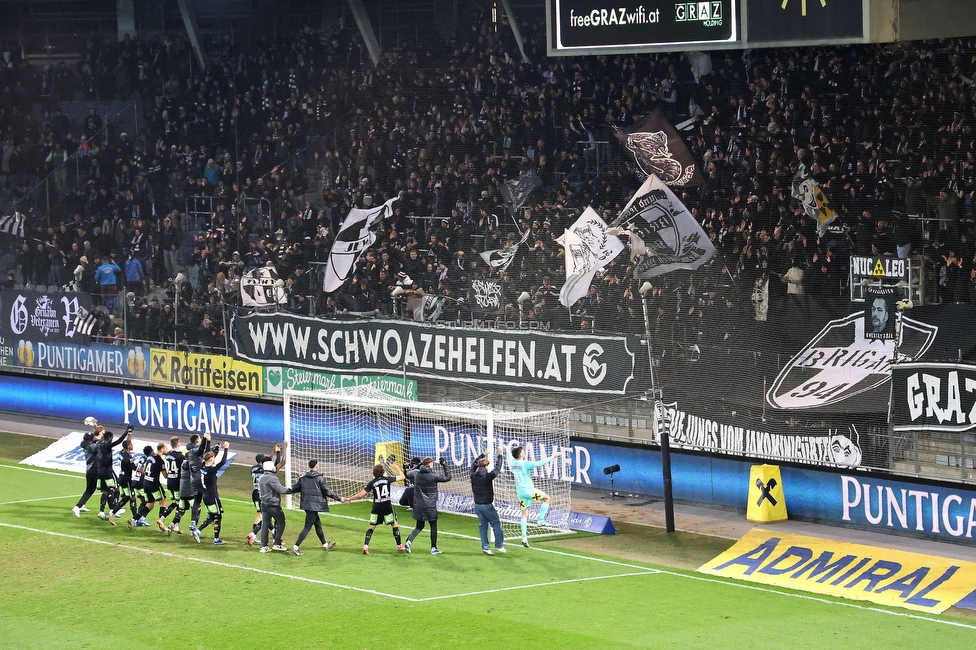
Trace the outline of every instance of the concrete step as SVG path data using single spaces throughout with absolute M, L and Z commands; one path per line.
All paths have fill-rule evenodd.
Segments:
M 933 478 L 954 481 L 976 482 L 976 469 L 966 469 L 928 462 L 918 463 L 906 460 L 895 461 L 892 469 L 897 473 L 928 478 Z

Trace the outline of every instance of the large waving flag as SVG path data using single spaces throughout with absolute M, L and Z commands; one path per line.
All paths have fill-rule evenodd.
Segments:
M 511 202 L 516 211 L 520 210 L 524 205 L 533 191 L 542 184 L 540 177 L 532 168 L 528 170 L 523 171 L 517 179 L 512 179 L 500 186 L 499 190 L 504 200 Z
M 350 276 L 357 260 L 377 239 L 373 229 L 380 221 L 392 214 L 392 205 L 398 199 L 394 197 L 379 207 L 368 210 L 352 208 L 341 225 L 326 265 L 323 286 L 324 292 L 331 292 L 340 288 Z
M 504 246 L 499 249 L 490 250 L 479 253 L 482 258 L 492 269 L 500 271 L 505 270 L 510 266 L 514 259 L 520 245 L 526 241 L 531 232 L 530 228 L 526 228 L 520 240 L 513 244 Z
M 631 235 L 631 247 L 635 278 L 644 279 L 655 277 L 677 270 L 695 270 L 710 259 L 715 252 L 715 247 L 694 217 L 660 178 L 651 174 L 611 225 Z
M 22 213 L 15 211 L 12 215 L 8 215 L 0 217 L 0 232 L 10 234 L 20 238 L 25 238 L 25 228 L 26 218 Z
M 818 183 L 809 173 L 805 165 L 801 164 L 794 177 L 792 184 L 792 196 L 800 202 L 806 214 L 817 222 L 817 234 L 822 237 L 826 234 L 828 227 L 838 216 L 830 207 L 828 199 Z
M 624 246 L 619 237 L 606 233 L 607 225 L 599 214 L 588 206 L 578 220 L 556 240 L 565 247 L 566 281 L 561 288 L 559 300 L 562 305 L 569 307 L 586 295 L 595 273 L 604 267 L 622 251 Z
M 617 131 L 616 137 L 633 158 L 634 172 L 641 178 L 656 174 L 666 185 L 681 187 L 698 186 L 704 179 L 690 152 L 675 129 L 669 122 L 660 109 L 656 109 L 633 125 L 630 129 Z

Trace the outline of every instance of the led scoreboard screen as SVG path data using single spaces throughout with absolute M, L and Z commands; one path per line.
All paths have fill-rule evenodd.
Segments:
M 549 55 L 570 55 L 652 51 L 657 50 L 704 49 L 735 46 L 740 40 L 738 21 L 738 0 L 713 0 L 694 2 L 647 0 L 623 0 L 617 3 L 588 0 L 548 0 Z

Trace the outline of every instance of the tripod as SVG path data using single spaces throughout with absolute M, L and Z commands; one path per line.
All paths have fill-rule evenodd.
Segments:
M 611 491 L 609 496 L 613 502 L 617 494 L 616 494 L 614 486 L 614 476 L 616 472 L 609 472 L 609 476 L 611 484 Z M 602 496 L 603 499 L 607 498 L 607 496 Z

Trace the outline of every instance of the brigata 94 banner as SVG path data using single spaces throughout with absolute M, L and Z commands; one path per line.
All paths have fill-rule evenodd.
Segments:
M 408 375 L 499 386 L 544 388 L 550 390 L 589 393 L 622 394 L 643 390 L 638 379 L 638 358 L 646 367 L 647 357 L 639 354 L 641 348 L 638 337 L 542 332 L 537 331 L 452 327 L 431 323 L 376 320 L 363 321 L 327 320 L 281 313 L 255 314 L 234 317 L 232 324 L 232 356 L 246 361 L 270 365 L 278 364 L 334 373 L 387 374 L 404 373 Z

